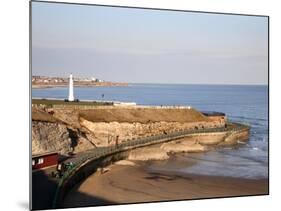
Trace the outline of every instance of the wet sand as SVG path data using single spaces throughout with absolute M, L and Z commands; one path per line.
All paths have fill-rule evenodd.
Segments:
M 63 206 L 65 207 L 86 206 L 130 203 L 174 200 L 193 199 L 204 198 L 254 195 L 268 194 L 268 179 L 245 179 L 226 177 L 194 175 L 190 174 L 178 175 L 163 173 L 155 173 L 147 172 L 144 166 L 118 165 L 112 165 L 106 173 L 96 173 L 92 175 L 80 184 L 75 187 L 66 195 Z

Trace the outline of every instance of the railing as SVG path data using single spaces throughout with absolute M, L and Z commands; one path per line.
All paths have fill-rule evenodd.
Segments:
M 53 202 L 53 208 L 56 208 L 58 196 L 59 192 L 65 181 L 81 167 L 82 165 L 91 160 L 95 160 L 102 157 L 116 153 L 143 146 L 164 142 L 184 137 L 188 135 L 199 134 L 209 133 L 226 132 L 234 132 L 246 130 L 250 128 L 248 125 L 237 123 L 231 123 L 229 127 L 197 129 L 189 129 L 181 130 L 167 134 L 162 134 L 144 137 L 141 137 L 137 139 L 130 139 L 126 140 L 122 143 L 117 146 L 100 147 L 87 151 L 80 157 L 74 160 L 73 167 L 64 172 L 63 176 L 60 178 L 55 194 Z

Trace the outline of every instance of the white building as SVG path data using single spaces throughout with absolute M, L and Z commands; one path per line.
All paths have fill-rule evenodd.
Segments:
M 74 101 L 74 97 L 73 84 L 73 78 L 72 74 L 70 74 L 69 81 L 69 95 L 68 100 L 70 101 Z

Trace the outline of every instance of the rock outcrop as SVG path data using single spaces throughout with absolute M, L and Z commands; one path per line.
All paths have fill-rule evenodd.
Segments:
M 184 152 L 202 152 L 207 151 L 207 147 L 204 146 L 200 144 L 195 141 L 173 141 L 175 142 L 170 142 L 162 144 L 160 148 L 166 151 L 167 152 L 171 153 Z
M 117 135 L 120 142 L 124 142 L 131 139 L 146 136 L 164 134 L 186 129 L 207 128 L 212 128 L 220 126 L 219 123 L 206 121 L 204 122 L 188 122 L 184 123 L 178 122 L 154 122 L 144 123 L 136 122 L 132 123 L 122 122 L 95 122 L 89 121 L 80 116 L 80 126 L 87 129 L 91 133 L 93 138 L 93 142 L 98 146 L 103 146 L 114 145 Z
M 227 123 L 221 119 L 210 119 L 194 109 L 180 108 L 124 108 L 99 107 L 90 110 L 68 109 L 43 108 L 45 109 L 32 108 L 32 153 L 35 154 L 53 151 L 58 151 L 63 154 L 71 152 L 79 152 L 98 147 L 115 145 L 117 138 L 119 143 L 129 141 L 140 137 L 170 133 L 188 129 L 197 129 L 223 127 Z M 216 134 L 216 138 L 208 136 L 203 136 L 197 139 L 194 139 L 196 143 L 187 142 L 175 143 L 171 142 L 164 144 L 158 153 L 161 158 L 166 157 L 165 152 L 178 152 L 182 151 L 186 152 L 203 151 L 206 149 L 203 145 L 213 145 L 222 142 L 225 138 L 225 134 Z M 159 154 L 161 150 L 163 151 L 161 155 Z M 233 141 L 229 141 L 231 144 Z
M 69 130 L 64 124 L 55 123 L 51 122 L 47 122 L 33 121 L 32 124 L 32 152 L 33 154 L 37 154 L 52 151 L 59 151 L 63 154 L 67 153 L 72 151 L 71 146 L 73 145 Z
M 155 160 L 164 160 L 169 158 L 169 157 L 166 151 L 161 149 L 162 148 L 156 147 L 143 147 L 145 148 L 140 148 L 133 150 L 129 153 L 128 160 L 136 161 L 136 160 L 140 161 Z
M 80 126 L 77 127 L 79 121 L 75 121 L 75 116 L 71 118 L 71 113 L 67 113 L 63 116 L 62 114 L 58 112 L 54 115 L 46 111 L 37 109 L 32 109 L 32 154 L 38 154 L 53 151 L 57 151 L 62 154 L 66 154 L 70 152 L 80 152 L 94 147 L 94 145 L 88 138 L 86 133 L 80 130 Z M 72 124 L 73 121 L 75 124 Z

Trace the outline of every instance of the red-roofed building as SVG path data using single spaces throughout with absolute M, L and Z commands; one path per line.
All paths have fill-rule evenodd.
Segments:
M 46 153 L 35 155 L 32 156 L 32 170 L 41 169 L 53 166 L 56 166 L 58 163 L 58 152 L 48 152 L 50 153 Z

